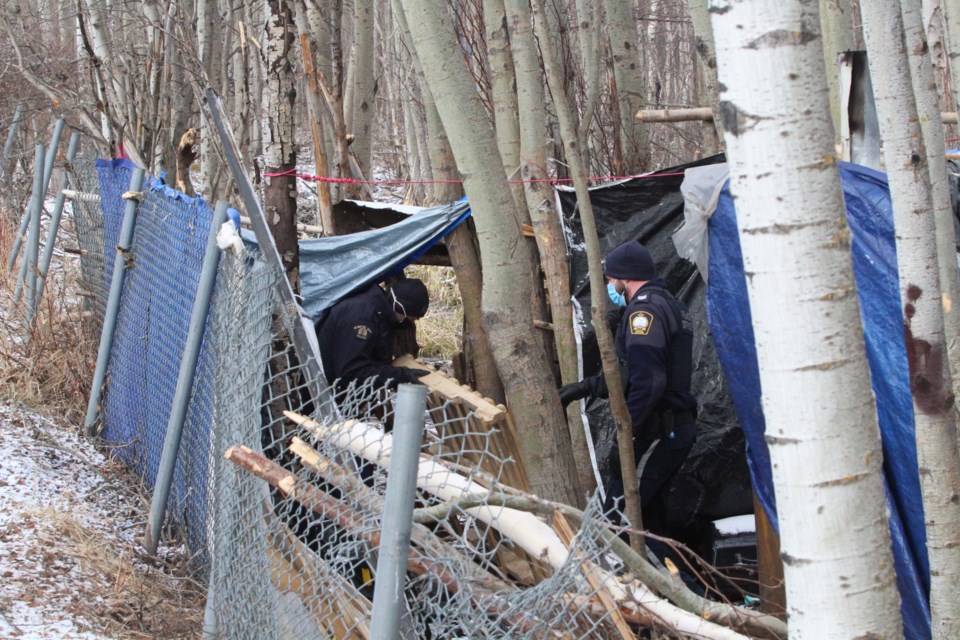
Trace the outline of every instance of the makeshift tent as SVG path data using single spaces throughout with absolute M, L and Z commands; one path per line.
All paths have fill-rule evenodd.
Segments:
M 885 476 L 897 582 L 901 597 L 905 637 L 920 639 L 931 637 L 928 602 L 929 574 L 916 454 L 906 352 L 904 342 L 891 202 L 885 175 L 869 168 L 842 163 L 840 170 L 852 240 L 852 253 L 865 339 L 883 446 Z M 687 197 L 687 227 L 677 236 L 679 250 L 699 264 L 707 279 L 706 308 L 716 347 L 747 442 L 748 459 L 757 496 L 776 526 L 776 511 L 768 452 L 765 441 L 759 372 L 733 201 L 727 183 L 725 166 L 689 169 L 682 189 Z
M 697 441 L 680 471 L 670 484 L 667 495 L 667 526 L 672 534 L 690 543 L 699 545 L 712 520 L 752 513 L 753 505 L 749 474 L 745 460 L 743 436 L 716 355 L 705 313 L 705 286 L 694 265 L 677 255 L 671 236 L 683 223 L 683 199 L 679 191 L 686 168 L 723 161 L 722 155 L 698 162 L 667 169 L 656 173 L 593 188 L 590 192 L 602 253 L 606 254 L 620 243 L 638 239 L 650 250 L 667 285 L 687 306 L 694 323 L 695 332 L 693 390 L 700 403 Z M 557 198 L 567 236 L 570 262 L 572 292 L 579 308 L 577 326 L 580 333 L 582 378 L 601 372 L 601 361 L 591 320 L 589 283 L 583 235 L 575 194 L 571 188 L 557 188 Z M 604 463 L 617 444 L 615 427 L 606 400 L 595 400 L 585 404 L 585 413 L 594 444 L 602 482 L 620 471 Z M 618 316 L 617 310 L 609 303 L 607 318 L 613 330 Z
M 300 282 L 302 302 L 306 315 L 316 322 L 324 311 L 341 299 L 371 284 L 383 281 L 399 273 L 447 235 L 470 215 L 469 205 L 463 200 L 452 204 L 431 208 L 422 208 L 411 214 L 409 208 L 397 207 L 394 211 L 404 215 L 401 221 L 386 227 L 345 235 L 300 241 Z M 390 207 L 373 203 L 353 203 L 359 209 L 381 210 Z M 244 231 L 243 239 L 254 247 L 257 243 L 252 232 Z

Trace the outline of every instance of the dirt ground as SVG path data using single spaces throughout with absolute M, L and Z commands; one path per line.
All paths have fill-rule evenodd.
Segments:
M 188 551 L 183 547 L 161 547 L 157 561 L 147 557 L 138 543 L 143 533 L 149 507 L 144 493 L 135 484 L 131 474 L 99 452 L 78 430 L 4 401 L 0 405 L 0 638 L 96 640 L 106 638 L 199 638 L 204 606 L 203 582 L 190 574 Z

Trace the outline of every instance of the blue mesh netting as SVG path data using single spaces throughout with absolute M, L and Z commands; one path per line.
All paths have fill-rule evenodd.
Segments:
M 189 198 L 155 182 L 145 188 L 145 198 L 139 206 L 129 264 L 125 276 L 115 338 L 110 357 L 106 390 L 103 400 L 103 440 L 114 446 L 114 457 L 131 467 L 152 487 L 156 479 L 204 257 L 213 211 L 203 200 Z M 193 551 L 203 550 L 209 432 L 211 423 L 215 360 L 206 331 L 167 509 L 167 521 L 179 525 L 186 532 L 189 545 Z M 133 165 L 127 160 L 101 161 L 97 163 L 104 223 L 106 268 L 104 276 L 109 285 L 125 203 L 121 196 L 128 188 Z

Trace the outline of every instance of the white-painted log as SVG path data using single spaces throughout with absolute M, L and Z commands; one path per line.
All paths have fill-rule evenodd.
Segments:
M 711 638 L 721 640 L 744 640 L 746 636 L 685 611 L 658 596 L 641 584 L 621 585 L 613 575 L 593 564 L 585 563 L 584 571 L 589 571 L 597 583 L 602 583 L 619 606 L 634 608 L 639 607 L 679 632 L 702 638 Z M 482 506 L 466 509 L 467 513 L 495 529 L 529 554 L 546 562 L 555 570 L 561 569 L 569 558 L 570 552 L 551 527 L 532 514 L 499 506 Z M 307 430 L 318 439 L 348 450 L 368 461 L 386 468 L 389 464 L 393 438 L 373 424 L 352 420 L 332 425 L 324 425 L 290 412 L 285 412 L 286 416 Z M 462 476 L 425 456 L 421 456 L 417 478 L 418 488 L 443 500 L 455 500 L 465 495 L 489 493 L 487 488 Z

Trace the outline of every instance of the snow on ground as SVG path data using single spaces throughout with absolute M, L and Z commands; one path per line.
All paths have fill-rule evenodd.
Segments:
M 4 403 L 0 405 L 0 638 L 98 640 L 104 638 L 197 637 L 202 608 L 202 590 L 185 578 L 172 577 L 146 559 L 136 543 L 144 530 L 146 507 L 131 489 L 128 473 L 97 451 L 74 427 L 63 427 L 37 414 Z M 183 555 L 183 550 L 163 549 L 169 567 L 171 556 Z

